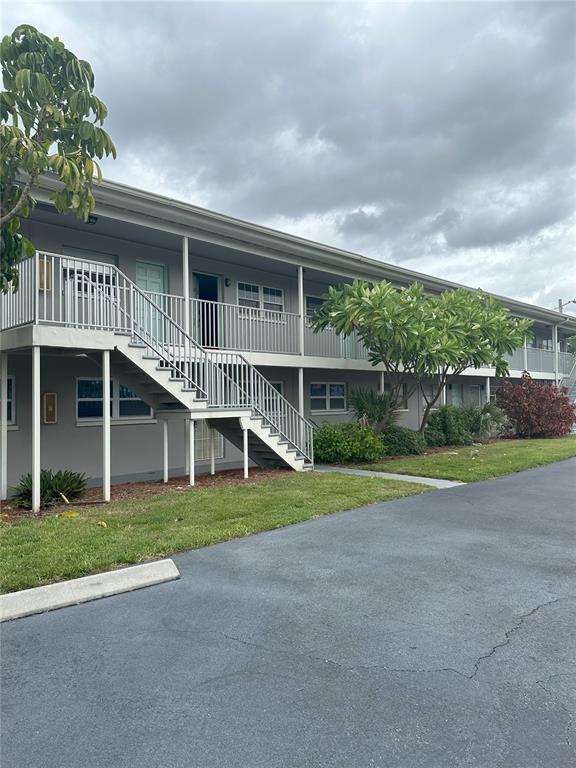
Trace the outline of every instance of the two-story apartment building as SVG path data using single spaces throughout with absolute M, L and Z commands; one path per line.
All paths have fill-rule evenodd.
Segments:
M 244 465 L 283 462 L 299 471 L 313 466 L 312 426 L 326 420 L 349 420 L 348 393 L 356 386 L 386 389 L 386 372 L 370 364 L 365 350 L 355 338 L 341 339 L 329 330 L 315 335 L 308 321 L 329 285 L 360 278 L 372 281 L 389 280 L 400 287 L 419 280 L 429 292 L 439 292 L 455 284 L 109 181 L 96 188 L 97 208 L 87 223 L 57 214 L 48 201 L 52 180 L 46 179 L 38 196 L 39 203 L 24 228 L 39 252 L 20 266 L 20 287 L 16 293 L 0 296 L 0 499 L 24 472 L 32 471 L 37 506 L 40 467 L 81 470 L 103 485 L 104 499 L 110 498 L 110 482 L 188 474 L 192 484 L 196 472 Z M 535 378 L 556 383 L 574 381 L 574 357 L 566 352 L 565 338 L 576 333 L 576 317 L 498 296 L 514 314 L 534 320 L 535 339 L 510 357 L 511 377 L 518 378 L 525 369 Z M 496 389 L 493 369 L 467 370 L 445 393 L 446 403 L 482 404 Z M 423 406 L 418 394 L 404 401 L 399 423 L 416 428 Z

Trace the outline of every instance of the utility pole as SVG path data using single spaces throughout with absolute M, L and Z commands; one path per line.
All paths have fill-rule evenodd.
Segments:
M 574 299 L 568 300 L 564 302 L 560 297 L 558 300 L 558 310 L 561 314 L 563 312 L 564 308 L 570 304 L 576 304 L 576 299 Z

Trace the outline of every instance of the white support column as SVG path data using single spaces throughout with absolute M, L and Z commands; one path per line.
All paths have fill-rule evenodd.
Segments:
M 305 408 L 304 403 L 304 371 L 303 367 L 298 367 L 298 411 L 300 416 L 304 418 L 304 412 Z
M 210 428 L 210 473 L 212 476 L 215 475 L 215 430 L 212 428 Z
M 169 474 L 169 464 L 168 441 L 168 422 L 166 419 L 162 421 L 163 437 L 163 482 L 168 484 Z
M 558 333 L 558 328 L 555 324 L 552 328 L 552 339 L 554 355 L 554 372 L 555 384 L 558 385 L 560 380 L 559 369 L 559 356 Z
M 298 268 L 298 290 L 299 324 L 299 350 L 301 355 L 305 355 L 305 310 L 304 287 L 304 269 L 300 265 Z
M 111 421 L 110 408 L 110 351 L 105 349 L 102 353 L 102 375 L 103 397 L 103 455 L 102 484 L 103 500 L 106 502 L 110 501 L 111 493 L 111 461 L 110 438 Z
M 524 371 L 528 371 L 528 351 L 527 340 L 526 336 L 524 340 L 523 357 L 523 367 Z
M 243 473 L 244 479 L 247 479 L 249 475 L 249 471 L 248 440 L 248 429 L 243 426 Z
M 32 512 L 38 512 L 40 508 L 40 491 L 41 459 L 40 432 L 41 422 L 40 393 L 40 367 L 41 363 L 40 350 L 40 346 L 32 346 L 32 353 L 32 450 L 31 474 L 32 478 Z
M 189 482 L 190 486 L 195 486 L 195 421 L 190 420 L 189 425 L 188 441 L 189 451 Z
M 379 378 L 379 393 L 384 395 L 385 391 L 385 372 L 381 370 Z
M 8 491 L 7 478 L 8 464 L 7 441 L 8 403 L 8 388 L 7 384 L 8 374 L 8 356 L 6 352 L 0 353 L 0 500 L 6 499 Z
M 184 329 L 187 333 L 191 333 L 190 316 L 190 291 L 189 268 L 189 261 L 188 238 L 184 236 L 182 239 L 182 276 L 183 286 L 184 308 L 183 317 Z
M 486 403 L 490 403 L 491 393 L 491 383 L 490 378 L 488 375 L 485 379 L 485 397 Z
M 189 419 L 184 419 L 184 452 L 185 456 L 184 465 L 184 470 L 185 474 L 189 474 L 190 466 L 189 435 L 190 423 Z
M 441 406 L 445 406 L 447 403 L 447 386 L 445 383 L 441 391 L 440 400 Z

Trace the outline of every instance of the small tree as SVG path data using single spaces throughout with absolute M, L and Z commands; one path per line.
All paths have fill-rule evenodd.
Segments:
M 482 291 L 470 291 L 463 288 L 448 290 L 439 295 L 428 295 L 421 284 L 415 283 L 406 288 L 396 289 L 390 282 L 381 282 L 371 286 L 361 280 L 343 286 L 330 288 L 324 302 L 312 319 L 313 329 L 319 331 L 329 326 L 346 337 L 355 331 L 366 348 L 373 366 L 383 364 L 388 376 L 391 398 L 396 408 L 406 395 L 402 392 L 403 383 L 408 383 L 408 397 L 419 389 L 427 404 L 419 428 L 423 432 L 430 413 L 448 382 L 468 368 L 492 367 L 498 377 L 508 376 L 508 363 L 505 357 L 523 344 L 526 336 L 530 334 L 531 321 L 512 317 L 507 309 Z
M 497 404 L 506 414 L 510 420 L 518 437 L 556 437 L 569 434 L 573 425 L 576 421 L 576 405 L 567 397 L 567 389 L 534 381 L 528 373 L 524 373 L 519 383 L 503 382 L 497 391 L 496 398 Z
M 0 42 L 0 60 L 2 65 L 4 90 L 0 94 L 0 184 L 2 189 L 0 211 L 1 240 L 0 291 L 7 292 L 11 286 L 17 287 L 19 260 L 34 253 L 34 245 L 20 233 L 20 220 L 29 215 L 34 205 L 32 194 L 41 174 L 52 171 L 63 186 L 51 196 L 56 208 L 61 213 L 72 212 L 86 221 L 95 204 L 92 189 L 94 178 L 101 180 L 101 170 L 95 159 L 110 155 L 116 157 L 115 145 L 101 126 L 107 114 L 106 106 L 93 93 L 94 77 L 90 64 L 71 53 L 58 38 L 51 39 L 30 25 L 20 25 Z
M 392 402 L 390 394 L 385 393 L 381 393 L 369 388 L 357 388 L 351 390 L 348 396 L 348 404 L 357 420 L 361 425 L 371 427 L 376 432 L 382 432 L 395 422 L 398 414 L 394 411 L 396 404 Z

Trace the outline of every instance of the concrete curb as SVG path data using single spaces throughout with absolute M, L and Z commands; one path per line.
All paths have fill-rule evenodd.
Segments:
M 157 561 L 92 575 L 80 578 L 7 594 L 0 596 L 0 622 L 7 621 L 61 608 L 174 580 L 180 578 L 180 574 L 174 562 L 170 559 Z
M 461 486 L 467 484 L 459 481 L 453 481 L 442 479 L 383 472 L 325 465 L 315 466 L 315 471 L 322 472 L 337 472 L 347 474 L 360 475 L 392 480 L 408 482 L 425 485 L 439 489 L 446 489 Z

